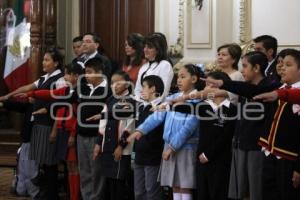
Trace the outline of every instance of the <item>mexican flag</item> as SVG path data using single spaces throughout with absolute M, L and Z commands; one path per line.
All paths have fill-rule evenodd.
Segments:
M 5 62 L 4 75 L 3 77 L 9 91 L 12 91 L 21 86 L 25 85 L 29 83 L 29 75 L 30 75 L 28 63 L 30 55 L 30 23 L 27 23 L 25 18 L 23 18 L 23 10 L 19 8 L 23 6 L 23 0 L 17 0 L 14 10 L 9 10 L 7 15 L 6 22 L 6 41 L 7 49 Z

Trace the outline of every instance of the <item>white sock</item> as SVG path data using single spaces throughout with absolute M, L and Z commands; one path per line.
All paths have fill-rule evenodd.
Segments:
M 173 200 L 182 200 L 182 198 L 181 193 L 173 193 Z
M 182 200 L 192 200 L 192 194 L 187 193 L 183 193 L 181 194 Z

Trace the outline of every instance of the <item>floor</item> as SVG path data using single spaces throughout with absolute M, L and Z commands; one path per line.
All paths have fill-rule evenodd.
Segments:
M 0 168 L 0 200 L 30 200 L 31 198 L 22 197 L 18 197 L 15 195 L 10 193 L 10 190 L 12 185 L 12 181 L 14 176 L 14 172 L 13 168 Z

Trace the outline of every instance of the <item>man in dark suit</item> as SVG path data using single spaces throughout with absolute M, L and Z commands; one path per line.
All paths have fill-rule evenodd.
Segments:
M 254 49 L 263 53 L 267 56 L 268 60 L 268 66 L 265 71 L 265 76 L 270 78 L 273 81 L 280 81 L 280 79 L 277 73 L 276 68 L 276 64 L 275 60 L 277 53 L 277 49 L 278 45 L 277 40 L 275 37 L 268 35 L 262 35 L 260 36 L 259 36 L 254 39 L 253 40 L 255 44 L 254 45 Z
M 92 33 L 86 33 L 85 35 L 84 33 L 82 47 L 83 55 L 79 58 L 78 59 L 77 63 L 80 64 L 84 69 L 85 67 L 85 63 L 92 58 L 97 57 L 95 58 L 100 58 L 103 62 L 106 68 L 105 71 L 106 73 L 104 74 L 108 77 L 108 81 L 110 78 L 112 69 L 110 60 L 105 56 L 104 57 L 103 52 L 99 51 L 99 50 L 103 49 L 100 43 L 100 39 L 96 34 Z

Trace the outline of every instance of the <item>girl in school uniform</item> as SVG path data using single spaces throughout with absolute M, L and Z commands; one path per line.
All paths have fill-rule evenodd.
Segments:
M 193 115 L 170 111 L 171 112 L 163 111 L 156 111 L 145 120 L 128 139 L 128 141 L 132 141 L 146 135 L 161 124 L 165 123 L 163 137 L 165 143 L 162 158 L 163 156 L 160 173 L 158 179 L 162 186 L 168 186 L 173 188 L 173 200 L 192 200 L 192 189 L 196 189 L 196 151 L 199 138 L 199 121 L 196 116 Z M 201 75 L 205 74 L 199 68 L 192 65 L 185 65 L 179 70 L 177 82 L 180 92 L 172 95 L 167 98 L 168 102 L 190 92 L 196 89 L 201 90 L 204 86 L 200 80 Z
M 132 83 L 127 73 L 119 71 L 114 73 L 111 80 L 111 87 L 113 94 L 107 101 L 106 106 L 102 112 L 100 117 L 101 117 L 99 129 L 100 134 L 97 143 L 94 148 L 93 159 L 100 154 L 101 166 L 101 171 L 104 177 L 105 176 L 109 195 L 111 200 L 121 200 L 126 198 L 127 194 L 125 188 L 127 187 L 125 183 L 129 179 L 131 167 L 131 153 L 133 148 L 133 144 L 128 144 L 126 140 L 130 133 L 135 128 L 135 115 L 136 109 L 135 105 L 136 103 L 134 99 L 130 96 Z M 95 115 L 91 118 L 95 119 Z
M 80 196 L 80 180 L 79 176 L 77 156 L 76 143 L 76 130 L 77 120 L 75 114 L 77 111 L 77 103 L 73 102 L 74 103 L 66 105 L 65 103 L 58 106 L 56 114 L 56 121 L 54 129 L 57 133 L 56 138 L 57 143 L 56 154 L 58 160 L 62 160 L 67 162 L 68 172 L 68 179 L 70 195 L 70 200 L 79 200 Z M 48 100 L 52 100 L 59 96 L 64 96 L 76 88 L 77 83 L 79 76 L 83 74 L 83 70 L 81 66 L 75 63 L 75 64 L 66 65 L 65 69 L 64 80 L 72 85 L 69 87 L 65 87 L 55 90 L 37 90 L 27 93 L 27 96 L 37 99 Z
M 36 161 L 40 166 L 44 168 L 45 173 L 47 182 L 47 199 L 52 200 L 58 199 L 57 182 L 57 164 L 58 160 L 55 153 L 56 145 L 54 138 L 54 134 L 52 130 L 54 122 L 54 119 L 51 118 L 50 113 L 51 102 L 40 100 L 36 100 L 33 106 L 33 125 L 31 137 L 30 146 L 29 158 Z M 65 82 L 63 78 L 63 75 L 60 69 L 62 65 L 62 57 L 57 49 L 50 49 L 45 52 L 43 60 L 43 70 L 46 74 L 42 76 L 36 81 L 30 84 L 21 87 L 10 93 L 5 96 L 6 99 L 20 93 L 24 93 L 36 89 L 44 89 L 48 90 L 52 88 L 59 88 L 65 86 Z

